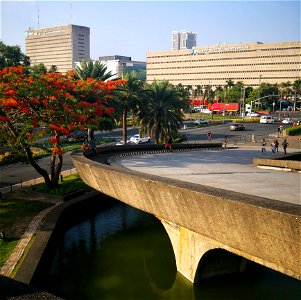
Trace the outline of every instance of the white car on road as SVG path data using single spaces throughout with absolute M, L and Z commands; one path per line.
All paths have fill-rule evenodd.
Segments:
M 288 118 L 284 118 L 286 119 L 283 119 L 282 123 L 285 124 L 293 124 L 293 123 L 292 119 Z
M 130 138 L 130 142 L 137 144 L 145 143 L 150 142 L 150 137 L 148 136 L 144 136 L 142 137 L 138 134 L 136 134 Z

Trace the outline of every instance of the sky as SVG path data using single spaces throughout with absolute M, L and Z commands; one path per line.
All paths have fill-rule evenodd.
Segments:
M 138 0 L 134 1 L 47 1 L 15 1 L 1 0 L 0 13 L 1 17 L 0 38 L 7 45 L 19 45 L 25 54 L 25 40 L 24 33 L 29 28 L 33 29 L 63 25 L 72 24 L 90 27 L 90 54 L 92 59 L 96 59 L 100 56 L 109 55 L 119 55 L 130 56 L 133 60 L 146 61 L 146 52 L 162 51 L 171 49 L 171 37 L 172 31 L 188 30 L 197 33 L 197 46 L 203 47 L 227 44 L 236 44 L 259 41 L 264 43 L 294 41 L 300 40 L 300 1 L 261 1 L 257 0 L 249 1 L 244 0 L 236 1 L 147 1 Z

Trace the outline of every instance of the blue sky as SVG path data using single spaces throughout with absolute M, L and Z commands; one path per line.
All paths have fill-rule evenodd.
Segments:
M 197 33 L 197 46 L 211 46 L 221 44 L 232 44 L 261 41 L 265 43 L 300 40 L 300 1 L 163 1 L 23 1 L 9 1 L 1 0 L 1 40 L 8 45 L 20 45 L 23 52 L 25 52 L 25 46 L 24 31 L 29 28 L 48 27 L 69 24 L 75 24 L 90 27 L 91 58 L 96 60 L 99 56 L 108 55 L 120 55 L 131 56 L 133 60 L 140 60 L 145 61 L 147 50 L 152 51 L 171 50 L 171 31 L 189 30 Z

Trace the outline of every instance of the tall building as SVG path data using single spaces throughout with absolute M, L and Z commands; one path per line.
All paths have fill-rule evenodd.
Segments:
M 181 31 L 180 32 L 176 31 L 173 31 L 172 34 L 172 50 L 178 50 L 191 49 L 196 46 L 196 40 L 197 34 L 190 31 L 185 31 Z
M 235 82 L 241 81 L 246 85 L 257 87 L 263 82 L 272 84 L 290 81 L 291 82 L 301 78 L 301 41 L 295 41 L 293 42 L 286 42 L 263 44 L 265 43 L 250 43 L 231 45 L 224 45 L 204 47 L 196 47 L 190 50 L 150 52 L 147 53 L 147 82 L 150 83 L 156 80 L 167 80 L 174 85 L 183 84 L 181 85 L 203 86 L 210 85 L 214 87 L 225 85 L 226 81 L 230 79 Z
M 107 71 L 111 71 L 110 72 L 115 75 L 110 79 L 118 78 L 122 78 L 125 73 L 129 73 L 133 71 L 136 72 L 138 78 L 141 80 L 145 81 L 146 79 L 146 62 L 137 61 L 133 61 L 132 62 L 131 57 L 116 55 L 112 55 L 114 56 L 103 56 L 99 57 L 99 61 L 107 66 Z
M 30 29 L 25 32 L 25 39 L 26 55 L 30 57 L 31 65 L 43 63 L 47 69 L 53 65 L 57 66 L 58 71 L 64 73 L 72 69 L 75 63 L 84 60 L 90 60 L 90 28 L 87 27 L 69 24 L 69 25 L 60 26 L 38 29 Z

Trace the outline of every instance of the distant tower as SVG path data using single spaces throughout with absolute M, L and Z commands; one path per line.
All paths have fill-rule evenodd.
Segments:
M 188 31 L 184 30 L 179 32 L 177 31 L 173 31 L 172 34 L 172 50 L 178 50 L 191 49 L 196 46 L 196 40 L 197 34 L 190 31 Z

